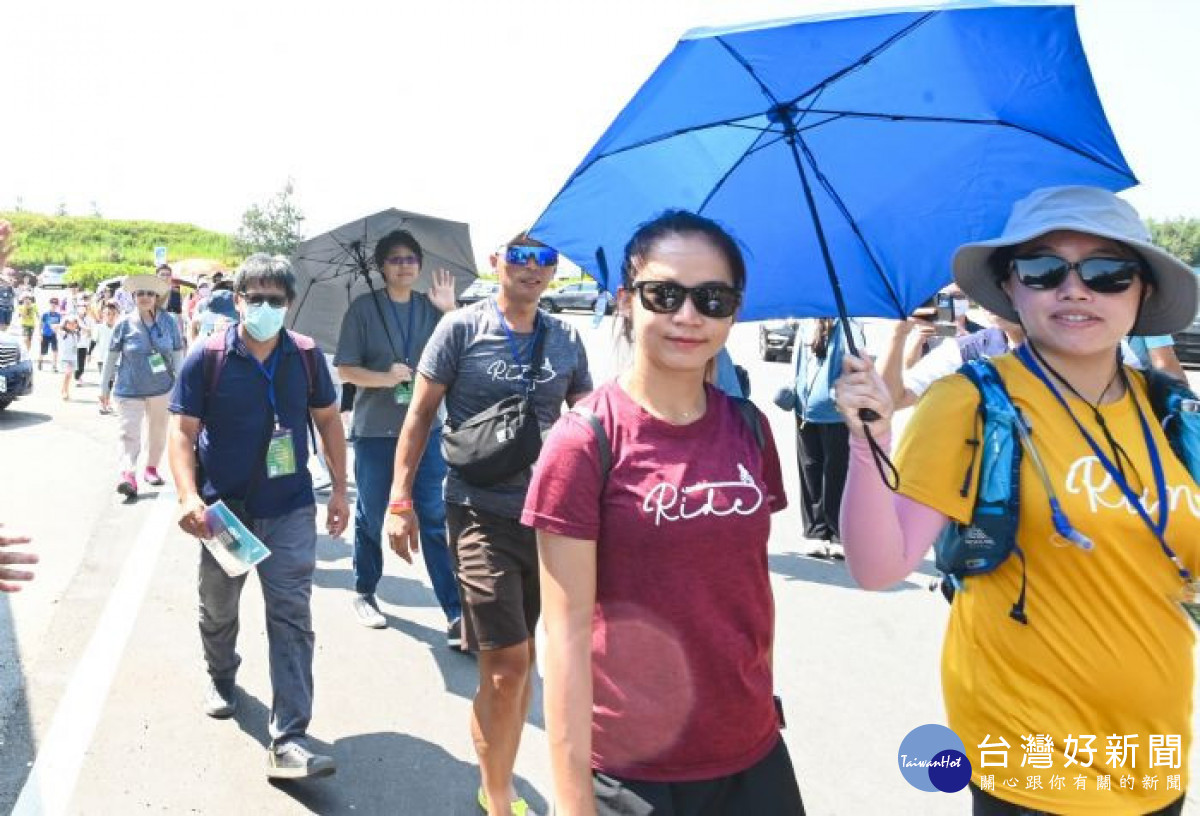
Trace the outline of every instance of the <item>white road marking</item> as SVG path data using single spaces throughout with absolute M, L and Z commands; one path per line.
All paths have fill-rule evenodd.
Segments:
M 158 494 L 150 514 L 129 554 L 87 646 L 72 676 L 13 810 L 11 816 L 57 816 L 66 812 L 75 788 L 84 756 L 90 744 L 115 674 L 145 596 L 173 516 L 175 492 L 165 488 Z

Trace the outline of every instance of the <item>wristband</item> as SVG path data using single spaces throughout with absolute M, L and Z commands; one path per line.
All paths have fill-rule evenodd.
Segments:
M 406 499 L 397 499 L 389 501 L 387 509 L 389 514 L 399 515 L 404 513 L 413 509 L 413 501 L 410 497 Z

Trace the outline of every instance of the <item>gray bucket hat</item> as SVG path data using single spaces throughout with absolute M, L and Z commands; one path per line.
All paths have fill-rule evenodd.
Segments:
M 1135 251 L 1148 267 L 1153 280 L 1153 290 L 1145 300 L 1130 333 L 1134 335 L 1164 335 L 1182 331 L 1196 316 L 1198 298 L 1197 277 L 1191 268 L 1151 242 L 1150 234 L 1132 206 L 1107 190 L 1083 186 L 1040 188 L 1015 204 L 1001 236 L 993 240 L 964 244 L 955 253 L 952 265 L 954 278 L 962 289 L 983 308 L 1004 319 L 1019 322 L 1019 317 L 990 267 L 989 260 L 996 249 L 1018 245 L 1056 230 L 1067 230 L 1095 235 L 1120 242 Z

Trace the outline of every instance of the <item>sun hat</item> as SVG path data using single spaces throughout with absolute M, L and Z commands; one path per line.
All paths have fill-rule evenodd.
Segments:
M 154 291 L 160 299 L 166 297 L 170 291 L 170 283 L 167 279 L 147 274 L 126 276 L 121 286 L 132 295 L 138 291 Z
M 1015 204 L 1001 236 L 992 240 L 963 244 L 955 253 L 952 264 L 954 278 L 963 290 L 984 309 L 1009 321 L 1019 322 L 1019 316 L 992 271 L 988 261 L 997 249 L 1015 246 L 1057 230 L 1069 230 L 1107 238 L 1121 243 L 1134 250 L 1147 266 L 1153 279 L 1152 293 L 1145 299 L 1130 333 L 1134 335 L 1166 335 L 1181 331 L 1196 317 L 1198 295 L 1196 275 L 1189 266 L 1152 243 L 1150 234 L 1133 207 L 1107 190 L 1083 186 L 1063 186 L 1038 189 Z

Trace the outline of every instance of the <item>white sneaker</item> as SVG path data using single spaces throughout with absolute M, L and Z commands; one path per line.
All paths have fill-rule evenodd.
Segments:
M 332 757 L 314 753 L 298 740 L 291 740 L 280 745 L 268 747 L 267 776 L 274 779 L 295 779 L 324 777 L 336 773 L 336 762 Z
M 378 608 L 377 603 L 373 595 L 356 594 L 352 602 L 352 606 L 359 623 L 369 628 L 378 629 L 386 628 L 387 624 L 386 618 L 382 615 Z

